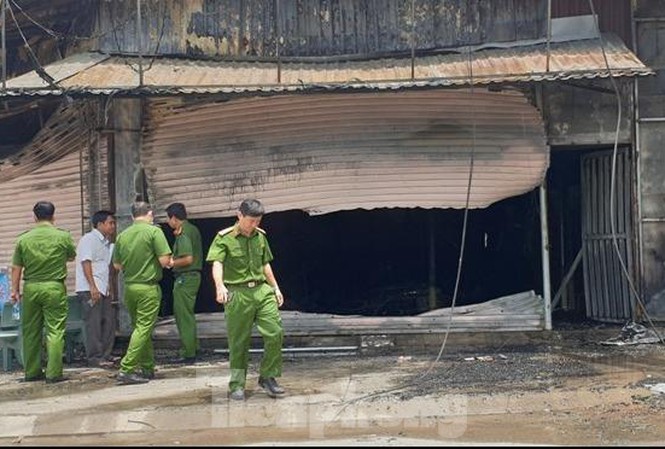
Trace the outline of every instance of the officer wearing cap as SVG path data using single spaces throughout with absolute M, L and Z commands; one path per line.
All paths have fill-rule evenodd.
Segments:
M 48 384 L 64 380 L 62 360 L 68 308 L 65 280 L 67 275 L 66 263 L 75 259 L 76 247 L 69 232 L 54 226 L 55 207 L 51 202 L 41 201 L 34 205 L 33 210 L 36 226 L 18 237 L 12 259 L 12 284 L 11 299 L 13 303 L 22 302 L 21 326 L 22 326 L 25 381 L 45 379 Z M 46 346 L 47 356 L 46 373 L 42 369 L 42 347 L 43 325 L 46 329 Z M 24 280 L 22 299 L 20 292 L 21 276 Z
M 229 346 L 231 375 L 229 383 L 230 398 L 236 400 L 244 400 L 252 328 L 255 322 L 264 342 L 264 354 L 260 366 L 259 385 L 271 397 L 281 397 L 286 393 L 274 378 L 281 376 L 282 362 L 283 328 L 278 308 L 282 306 L 284 300 L 271 267 L 270 263 L 273 259 L 265 231 L 258 227 L 265 211 L 263 206 L 258 200 L 249 199 L 242 202 L 237 213 L 237 221 L 235 225 L 219 232 L 215 237 L 210 247 L 206 260 L 213 263 L 212 273 L 216 288 L 216 302 L 225 305 L 226 328 Z

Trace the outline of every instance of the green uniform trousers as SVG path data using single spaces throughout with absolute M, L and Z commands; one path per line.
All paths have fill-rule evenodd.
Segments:
M 197 331 L 195 313 L 195 304 L 201 280 L 201 273 L 197 271 L 192 271 L 178 274 L 174 281 L 173 294 L 173 306 L 175 319 L 182 345 L 181 357 L 195 357 L 199 346 L 197 335 Z
M 231 375 L 228 390 L 233 391 L 245 388 L 252 328 L 255 322 L 264 342 L 264 352 L 260 367 L 260 377 L 280 377 L 282 372 L 282 358 L 283 330 L 281 318 L 273 289 L 268 284 L 264 283 L 254 288 L 229 286 L 231 297 L 230 301 L 225 306 L 225 317 L 229 347 Z
M 138 372 L 139 367 L 143 372 L 153 372 L 155 367 L 152 337 L 152 333 L 157 319 L 161 301 L 161 289 L 159 284 L 149 284 L 131 283 L 124 286 L 124 299 L 131 321 L 133 329 L 125 356 L 121 360 L 120 371 L 124 373 Z
M 45 375 L 47 379 L 54 379 L 63 375 L 63 355 L 68 304 L 64 282 L 53 281 L 43 282 L 35 282 L 29 281 L 24 284 L 21 321 L 23 340 L 23 351 L 25 374 L 26 380 L 43 376 L 42 365 L 42 349 L 44 329 L 46 325 L 46 340 L 47 362 Z

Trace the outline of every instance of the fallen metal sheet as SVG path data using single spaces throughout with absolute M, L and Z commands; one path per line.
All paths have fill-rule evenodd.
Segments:
M 355 352 L 358 350 L 358 346 L 313 346 L 309 347 L 288 347 L 282 348 L 282 353 L 344 353 Z M 216 353 L 227 354 L 229 353 L 229 349 L 216 349 L 212 352 Z M 249 349 L 249 353 L 262 353 L 265 351 L 261 348 Z
M 402 317 L 384 317 L 306 313 L 295 311 L 281 311 L 285 336 L 342 335 L 378 335 L 424 333 L 433 334 L 442 334 L 446 332 L 483 332 L 536 331 L 543 330 L 545 326 L 543 299 L 533 292 L 524 292 L 473 305 L 456 308 L 451 316 L 450 309 L 440 309 L 440 315 L 425 315 Z M 226 338 L 225 318 L 223 312 L 197 314 L 198 334 L 200 338 Z M 156 324 L 153 336 L 157 340 L 177 339 L 179 334 L 172 320 L 166 320 Z M 258 332 L 254 331 L 253 336 L 259 337 Z

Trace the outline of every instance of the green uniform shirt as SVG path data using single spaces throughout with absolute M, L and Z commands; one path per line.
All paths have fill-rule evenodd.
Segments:
M 202 250 L 201 235 L 197 227 L 186 220 L 182 223 L 182 233 L 175 239 L 173 255 L 176 258 L 191 255 L 193 256 L 193 263 L 187 266 L 173 269 L 174 273 L 182 273 L 192 271 L 200 271 L 202 268 L 203 259 Z
M 117 236 L 113 256 L 113 262 L 123 265 L 124 283 L 158 283 L 162 278 L 162 267 L 159 262 L 158 258 L 171 253 L 167 240 L 160 228 L 146 222 L 136 221 Z
M 76 247 L 69 232 L 54 226 L 49 222 L 39 222 L 34 228 L 21 234 L 16 241 L 15 249 L 12 259 L 12 265 L 24 267 L 23 275 L 24 281 L 65 281 L 67 274 L 66 262 L 73 259 L 76 255 Z
M 266 281 L 262 266 L 274 260 L 264 231 L 258 228 L 250 237 L 246 237 L 240 233 L 236 225 L 221 231 L 216 235 L 210 247 L 206 260 L 209 262 L 218 261 L 223 263 L 223 281 L 231 285 L 254 281 Z

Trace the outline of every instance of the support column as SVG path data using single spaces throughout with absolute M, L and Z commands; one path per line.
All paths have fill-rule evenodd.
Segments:
M 131 205 L 136 201 L 144 200 L 143 177 L 140 160 L 142 113 L 142 99 L 113 99 L 114 142 L 113 157 L 113 171 L 114 175 L 117 228 L 118 233 L 127 228 L 132 223 L 131 210 Z M 118 297 L 119 305 L 118 310 L 119 330 L 121 335 L 129 335 L 131 331 L 131 322 L 124 301 L 123 277 L 121 273 L 118 277 Z
M 549 250 L 548 219 L 547 214 L 547 199 L 546 180 L 544 179 L 540 187 L 540 211 L 541 231 L 542 253 L 543 287 L 544 308 L 545 322 L 545 330 L 552 330 L 551 303 L 550 263 Z

